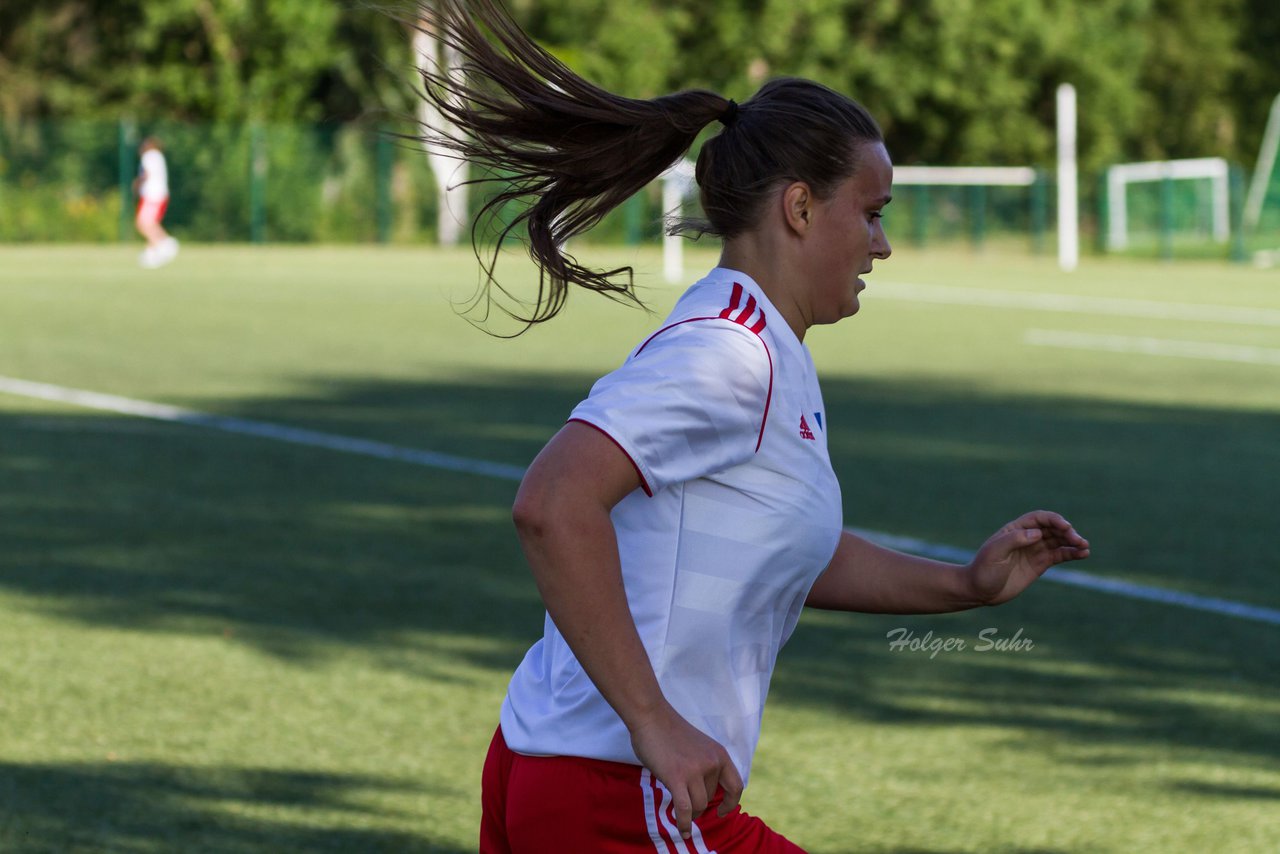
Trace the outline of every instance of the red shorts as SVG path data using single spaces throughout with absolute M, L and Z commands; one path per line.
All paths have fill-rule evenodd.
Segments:
M 168 205 L 168 197 L 160 199 L 139 199 L 136 215 L 136 220 L 140 223 L 160 224 Z
M 718 792 L 706 811 L 695 819 L 691 840 L 682 840 L 677 830 L 670 793 L 645 769 L 635 765 L 569 756 L 537 757 L 518 754 L 509 749 L 499 728 L 492 741 L 483 769 L 482 818 L 479 849 L 482 854 L 536 854 L 570 852 L 617 854 L 804 854 L 803 850 L 738 808 L 722 819 L 715 813 L 723 794 Z

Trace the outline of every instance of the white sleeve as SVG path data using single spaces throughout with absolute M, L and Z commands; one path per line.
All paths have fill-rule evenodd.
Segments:
M 772 392 L 773 362 L 764 341 L 747 327 L 727 320 L 707 319 L 675 325 L 655 335 L 619 368 L 596 382 L 588 398 L 576 407 L 569 419 L 588 423 L 605 433 L 629 456 L 643 480 L 645 490 L 649 495 L 670 485 L 713 474 L 749 460 L 759 448 Z

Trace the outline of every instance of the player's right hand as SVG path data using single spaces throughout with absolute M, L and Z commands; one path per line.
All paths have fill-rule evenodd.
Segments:
M 692 725 L 668 705 L 630 730 L 632 746 L 641 763 L 651 771 L 672 795 L 677 827 L 683 839 L 690 839 L 693 819 L 703 813 L 719 788 L 723 789 L 724 797 L 717 812 L 720 817 L 728 816 L 738 805 L 743 788 L 743 780 L 724 747 Z

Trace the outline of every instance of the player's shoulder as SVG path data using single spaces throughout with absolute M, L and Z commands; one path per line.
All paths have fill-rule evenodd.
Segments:
M 686 290 L 662 325 L 638 345 L 635 351 L 636 356 L 654 347 L 689 346 L 720 346 L 732 350 L 767 348 L 764 337 L 773 313 L 758 286 L 748 277 L 723 268 L 718 268 Z
M 749 276 L 724 268 L 716 268 L 687 289 L 672 311 L 671 319 L 711 318 L 729 320 L 759 333 L 766 327 L 768 322 L 767 301 L 758 285 Z

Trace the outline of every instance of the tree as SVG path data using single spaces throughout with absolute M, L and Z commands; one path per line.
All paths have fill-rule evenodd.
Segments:
M 1244 0 L 1239 16 L 1240 25 L 1237 32 L 1239 50 L 1244 60 L 1238 67 L 1230 88 L 1232 112 L 1239 122 L 1239 155 L 1243 162 L 1252 165 L 1260 147 L 1270 104 L 1280 93 L 1280 61 L 1276 61 L 1277 47 L 1280 43 L 1280 4 L 1272 0 Z
M 521 0 L 513 6 L 530 31 L 591 80 L 630 96 L 647 97 L 685 87 L 707 87 L 742 100 L 770 75 L 807 76 L 857 97 L 881 120 L 895 158 L 902 163 L 1050 163 L 1053 157 L 1053 91 L 1061 81 L 1074 81 L 1087 108 L 1081 119 L 1087 164 L 1119 155 L 1139 109 L 1137 87 L 1145 41 L 1139 25 L 1152 0 L 1104 0 L 1083 6 L 1064 0 L 759 0 L 731 3 L 683 1 L 616 4 L 595 0 Z
M 1248 61 L 1237 47 L 1243 24 L 1241 0 L 1155 0 L 1141 27 L 1148 41 L 1138 85 L 1143 98 L 1131 139 L 1131 151 L 1141 159 L 1156 159 L 1218 155 L 1239 157 L 1239 121 L 1233 113 L 1231 88 Z
M 52 0 L 46 3 L 4 4 L 0 16 L 0 115 L 9 120 L 42 116 L 115 118 L 122 114 L 196 121 L 288 121 L 347 120 L 378 109 L 407 114 L 412 103 L 407 87 L 392 84 L 397 64 L 408 80 L 414 66 L 401 31 L 391 20 L 371 10 L 323 0 Z
M 769 75 L 806 75 L 856 96 L 879 117 L 899 163 L 1050 163 L 1053 156 L 1053 90 L 1067 80 L 1080 92 L 1081 165 L 1088 170 L 1121 159 L 1222 153 L 1242 160 L 1255 154 L 1269 101 L 1280 88 L 1280 64 L 1273 59 L 1280 32 L 1280 4 L 1269 0 L 816 0 L 507 0 L 516 18 L 548 49 L 594 82 L 632 97 L 650 97 L 680 88 L 706 87 L 743 100 Z M 399 118 L 412 115 L 414 55 L 404 29 L 391 17 L 347 0 L 48 0 L 42 3 L 0 3 L 0 118 L 136 115 L 206 121 L 345 121 L 375 113 Z M 405 8 L 412 0 L 384 0 Z

